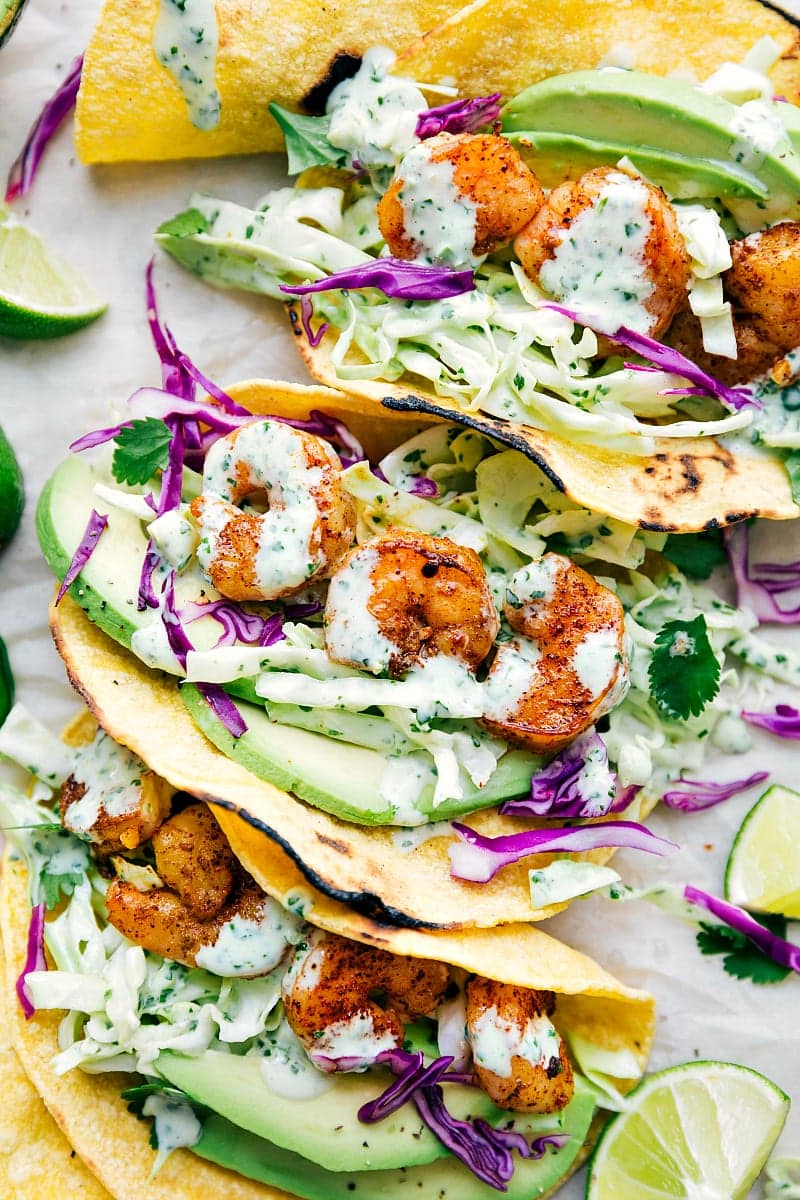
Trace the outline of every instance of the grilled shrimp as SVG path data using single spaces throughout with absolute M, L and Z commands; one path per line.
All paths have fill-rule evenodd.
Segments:
M 317 930 L 296 951 L 292 965 L 284 976 L 282 996 L 287 1020 L 315 1064 L 325 1071 L 359 1071 L 374 1063 L 379 1053 L 403 1046 L 404 1024 L 433 1013 L 443 999 L 449 982 L 449 969 L 444 963 L 401 956 Z
M 691 263 L 672 208 L 663 191 L 617 168 L 601 167 L 556 187 L 533 219 L 516 237 L 515 250 L 527 275 L 547 293 L 585 317 L 593 317 L 606 334 L 625 324 L 656 338 L 666 329 L 686 295 Z
M 204 922 L 217 915 L 230 895 L 235 882 L 236 863 L 226 837 L 208 807 L 201 802 L 189 806 L 170 818 L 157 830 L 152 839 L 157 873 L 166 886 L 174 891 L 194 916 Z
M 544 193 L 536 177 L 523 162 L 515 148 L 503 137 L 491 135 L 441 133 L 417 145 L 407 153 L 397 168 L 393 181 L 378 205 L 378 224 L 392 254 L 399 258 L 449 262 L 455 265 L 467 265 L 507 243 L 531 220 L 544 201 Z
M 564 1043 L 549 1018 L 555 1008 L 555 998 L 552 992 L 535 991 L 478 977 L 468 983 L 466 991 L 466 1032 L 472 1047 L 474 1072 L 479 1085 L 500 1108 L 523 1112 L 547 1113 L 562 1110 L 572 1098 L 574 1087 L 572 1067 Z
M 217 440 L 205 459 L 202 494 L 191 502 L 191 511 L 201 535 L 197 558 L 218 592 L 234 600 L 272 600 L 301 591 L 313 580 L 326 578 L 337 566 L 353 542 L 355 523 L 354 504 L 341 485 L 339 459 L 330 446 L 319 438 L 273 420 L 256 420 Z M 267 512 L 254 507 L 239 508 L 243 501 L 262 502 L 266 496 Z
M 732 266 L 723 274 L 723 286 L 726 297 L 732 304 L 738 354 L 736 360 L 708 354 L 703 347 L 700 321 L 687 310 L 678 314 L 670 329 L 668 339 L 671 344 L 726 384 L 747 382 L 764 373 L 782 356 L 800 345 L 800 222 L 786 222 L 731 243 Z
M 617 704 L 627 690 L 628 680 L 623 609 L 617 596 L 566 557 L 549 552 L 516 572 L 508 585 L 503 613 L 518 637 L 499 644 L 487 678 L 483 723 L 489 730 L 510 741 L 538 753 L 552 753 L 566 745 Z
M 105 854 L 133 848 L 148 840 L 169 813 L 172 790 L 165 781 L 147 769 L 142 762 L 99 729 L 94 741 L 77 751 L 73 773 L 62 786 L 60 797 L 60 813 L 64 827 L 95 846 L 97 851 Z
M 324 615 L 327 655 L 334 661 L 379 674 L 387 671 L 396 677 L 438 654 L 452 657 L 474 670 L 488 654 L 500 626 L 482 563 L 475 552 L 446 539 L 411 531 L 391 531 L 353 550 L 331 578 Z

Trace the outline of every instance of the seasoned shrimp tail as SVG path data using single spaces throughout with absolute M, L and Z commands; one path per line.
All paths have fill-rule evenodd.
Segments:
M 198 561 L 219 593 L 235 600 L 274 600 L 303 590 L 311 581 L 327 578 L 348 551 L 355 535 L 355 508 L 341 481 L 341 463 L 332 448 L 320 438 L 273 420 L 254 420 L 219 440 L 210 449 L 205 460 L 202 494 L 193 500 L 190 508 L 199 530 Z M 258 507 L 266 500 L 266 513 Z
M 573 1071 L 564 1043 L 550 1019 L 555 1007 L 554 993 L 531 990 L 476 976 L 468 983 L 466 991 L 466 1029 L 473 1053 L 474 1072 L 479 1085 L 499 1107 L 521 1112 L 544 1113 L 560 1111 L 570 1102 L 574 1091 Z
M 487 678 L 483 724 L 492 732 L 535 753 L 556 753 L 620 702 L 629 684 L 623 607 L 617 596 L 569 559 L 550 552 L 517 572 L 508 585 L 504 610 L 507 621 L 518 637 L 499 644 Z
M 377 673 L 387 672 L 398 678 L 415 666 L 441 655 L 454 659 L 473 671 L 489 653 L 500 625 L 482 563 L 474 550 L 460 546 L 449 539 L 411 531 L 391 531 L 353 550 L 331 579 L 324 615 L 327 654 L 334 661 Z
M 294 960 L 283 981 L 283 999 L 287 1020 L 315 1064 L 327 1070 L 360 1070 L 374 1063 L 379 1053 L 403 1046 L 404 1024 L 433 1013 L 443 999 L 449 982 L 449 969 L 443 963 L 400 956 L 335 935 L 316 931 L 296 950 Z
M 507 139 L 498 135 L 441 133 L 410 149 L 398 167 L 393 181 L 378 205 L 379 228 L 392 254 L 400 258 L 465 265 L 509 242 L 532 218 L 544 201 L 542 186 Z M 442 196 L 438 207 L 435 197 L 440 191 Z

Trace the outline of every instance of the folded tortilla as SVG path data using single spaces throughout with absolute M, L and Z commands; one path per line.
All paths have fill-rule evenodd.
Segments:
M 578 0 L 479 0 L 463 8 L 447 0 L 354 0 L 332 5 L 300 0 L 289 6 L 262 0 L 243 5 L 234 0 L 215 0 L 219 40 L 214 74 L 222 105 L 218 127 L 205 131 L 193 126 L 181 90 L 154 52 L 154 30 L 160 9 L 159 0 L 106 0 L 87 51 L 76 113 L 76 147 L 82 161 L 155 160 L 280 150 L 283 138 L 266 108 L 273 99 L 293 109 L 309 109 L 308 94 L 319 87 L 309 107 L 317 110 L 333 65 L 381 43 L 404 53 L 398 69 L 422 81 L 456 83 L 464 94 L 480 95 L 498 90 L 509 96 L 546 75 L 596 66 L 606 55 L 647 71 L 664 74 L 679 68 L 703 79 L 725 60 L 740 61 L 760 36 L 772 35 L 785 56 L 772 73 L 777 92 L 794 97 L 798 88 L 797 29 L 769 5 L 753 0 L 677 0 L 657 6 L 650 0 Z M 173 0 L 160 0 L 168 11 Z M 188 14 L 198 0 L 188 0 Z

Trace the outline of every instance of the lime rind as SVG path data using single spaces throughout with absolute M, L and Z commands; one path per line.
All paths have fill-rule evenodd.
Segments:
M 724 886 L 726 899 L 751 911 L 780 914 L 800 920 L 800 868 L 796 848 L 800 842 L 800 794 L 780 785 L 773 785 L 760 797 L 744 819 L 735 838 L 726 866 Z
M 791 1103 L 785 1093 L 764 1075 L 737 1064 L 701 1061 L 676 1066 L 647 1077 L 628 1097 L 628 1109 L 612 1118 L 601 1135 L 590 1163 L 586 1194 L 589 1200 L 741 1200 L 755 1181 L 783 1127 Z

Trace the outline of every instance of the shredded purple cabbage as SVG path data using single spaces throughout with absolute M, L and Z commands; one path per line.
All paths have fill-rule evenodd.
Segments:
M 394 298 L 425 301 L 440 300 L 475 290 L 473 270 L 425 265 L 391 257 L 384 257 L 340 271 L 316 282 L 299 285 L 280 285 L 283 293 L 299 296 L 336 289 L 355 289 L 373 287 Z
M 423 140 L 443 132 L 455 134 L 462 133 L 473 133 L 493 123 L 499 118 L 502 100 L 500 92 L 488 96 L 461 99 L 425 110 L 418 115 L 416 126 L 416 136 Z
M 615 797 L 608 811 L 610 813 L 615 813 L 624 812 L 631 804 L 641 789 L 641 785 L 632 785 L 622 788 L 618 783 Z
M 208 603 L 191 602 L 181 609 L 181 620 L 188 624 L 208 615 L 212 617 L 222 626 L 223 632 L 214 647 L 232 645 L 239 642 L 249 645 L 271 646 L 285 637 L 282 627 L 283 621 L 281 614 L 277 613 L 264 617 L 259 614 L 246 611 L 237 604 L 229 600 L 221 599 Z M 319 611 L 319 605 L 309 605 L 302 608 L 311 608 L 314 612 Z
M 759 771 L 746 778 L 723 783 L 685 779 L 679 780 L 674 787 L 663 794 L 662 798 L 667 807 L 687 812 L 703 811 L 727 800 L 737 794 L 749 789 L 766 780 L 769 776 L 769 772 Z
M 231 735 L 237 739 L 247 732 L 248 727 L 238 708 L 231 698 L 218 684 L 198 683 L 197 688 L 214 712 L 217 717 Z
M 749 529 L 746 522 L 727 527 L 724 531 L 724 544 L 736 588 L 737 607 L 749 609 L 760 622 L 788 625 L 800 623 L 800 604 L 793 608 L 783 609 L 776 603 L 774 596 L 800 587 L 800 563 L 779 564 L 775 563 L 757 564 L 754 571 L 749 565 Z
M 800 974 L 800 947 L 781 938 L 768 930 L 743 909 L 688 884 L 684 889 L 684 897 L 688 902 L 709 912 L 724 924 L 742 934 L 775 962 Z
M 453 1061 L 452 1056 L 441 1056 L 425 1068 L 423 1061 L 423 1055 L 421 1051 L 411 1052 L 396 1050 L 381 1052 L 376 1059 L 376 1063 L 389 1065 L 396 1077 L 379 1096 L 363 1105 L 358 1112 L 359 1121 L 369 1124 L 379 1122 L 395 1112 L 411 1099 L 418 1089 L 430 1086 L 441 1078 Z
M 439 496 L 439 488 L 435 481 L 426 476 L 422 475 L 414 478 L 408 489 L 409 493 L 422 498 L 434 498 Z
M 676 844 L 655 835 L 639 823 L 627 821 L 612 821 L 589 825 L 529 831 L 497 837 L 487 837 L 467 826 L 454 821 L 452 827 L 462 841 L 449 848 L 451 876 L 477 883 L 487 883 L 503 868 L 531 855 L 549 852 L 582 852 L 603 848 L 618 847 L 637 850 L 664 856 L 679 849 Z
M 616 793 L 616 775 L 609 769 L 606 745 L 592 727 L 583 733 L 553 758 L 550 763 L 531 778 L 530 797 L 505 802 L 500 811 L 506 815 L 563 818 L 574 817 L 597 817 L 605 815 L 610 811 Z M 599 752 L 599 765 L 604 773 L 605 794 L 597 796 L 597 784 L 591 780 L 597 772 L 597 764 L 587 764 L 587 757 L 591 751 Z
M 69 588 L 76 579 L 96 549 L 100 537 L 108 524 L 108 515 L 100 514 L 93 508 L 86 528 L 66 572 L 56 597 L 56 606 L 60 603 Z
M 774 714 L 743 710 L 741 714 L 744 720 L 756 726 L 760 727 L 777 736 L 787 739 L 800 740 L 800 710 L 786 704 L 776 704 Z
M 161 561 L 161 556 L 154 547 L 152 541 L 149 539 L 140 574 L 137 602 L 137 611 L 143 611 L 147 608 L 158 608 L 160 603 L 153 585 L 153 575 Z
M 276 417 L 270 417 L 270 419 L 283 422 L 300 431 L 311 433 L 335 443 L 345 452 L 339 456 L 344 467 L 367 458 L 361 443 L 351 432 L 344 422 L 315 408 L 310 413 L 308 419 Z
M 441 1086 L 436 1084 L 414 1094 L 413 1101 L 422 1119 L 444 1146 L 478 1178 L 499 1191 L 506 1191 L 508 1183 L 514 1172 L 514 1164 L 510 1150 L 501 1137 L 497 1138 L 490 1126 L 491 1133 L 482 1131 L 473 1123 L 455 1118 L 447 1111 Z
M 71 111 L 74 106 L 81 78 L 83 59 L 82 54 L 73 61 L 65 78 L 45 105 L 31 128 L 20 154 L 11 166 L 7 179 L 5 198 L 6 203 L 10 203 L 30 192 L 43 155 L 49 142 L 62 122 Z
M 194 648 L 183 626 L 176 606 L 175 595 L 175 572 L 171 571 L 166 580 L 163 590 L 163 604 L 161 614 L 161 618 L 164 625 L 169 646 L 181 666 L 185 671 L 187 654 Z
M 651 362 L 655 367 L 647 367 L 640 364 L 625 363 L 626 368 L 641 371 L 661 370 L 687 379 L 696 386 L 690 394 L 709 395 L 719 400 L 734 413 L 746 407 L 762 407 L 748 387 L 728 387 L 707 373 L 680 352 L 628 327 L 620 326 L 613 333 L 600 329 L 588 319 L 565 307 L 555 303 L 545 302 L 542 307 L 556 311 L 583 326 L 593 329 Z M 675 389 L 682 394 L 689 389 Z
M 314 312 L 313 307 L 313 303 L 308 296 L 303 295 L 301 299 L 300 310 L 302 327 L 309 345 L 313 348 L 318 347 L 325 335 L 329 327 L 329 322 L 322 322 L 316 332 L 312 331 L 311 322 Z
M 26 987 L 26 979 L 30 972 L 48 970 L 44 950 L 45 904 L 41 903 L 32 908 L 27 939 L 27 949 L 25 963 L 22 971 L 16 981 L 16 991 L 22 1009 L 26 1019 L 30 1019 L 36 1011 L 27 994 Z

